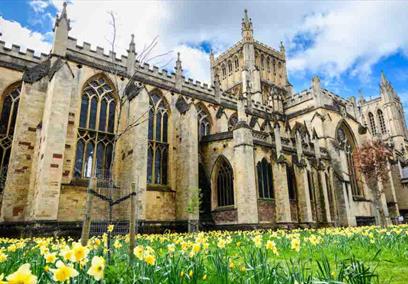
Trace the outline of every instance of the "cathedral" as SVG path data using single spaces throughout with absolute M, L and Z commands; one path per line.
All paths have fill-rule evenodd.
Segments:
M 394 157 L 388 161 L 390 171 L 388 181 L 379 185 L 382 192 L 382 205 L 389 223 L 401 221 L 404 215 L 408 216 L 408 135 L 401 100 L 384 74 L 379 79 L 378 95 L 373 99 L 344 98 L 322 87 L 319 77 L 314 76 L 308 89 L 295 93 L 288 79 L 284 44 L 276 49 L 255 40 L 252 21 L 245 12 L 241 25 L 241 38 L 231 48 L 220 54 L 210 54 L 211 86 L 183 76 L 182 55 L 178 54 L 174 73 L 138 61 L 133 35 L 126 54 L 121 57 L 85 42 L 81 45 L 69 35 L 70 23 L 65 3 L 62 12 L 56 17 L 51 53 L 38 55 L 31 49 L 23 51 L 17 45 L 8 46 L 0 40 L 0 230 L 1 234 L 23 234 L 29 231 L 66 232 L 80 231 L 90 188 L 101 195 L 108 186 L 111 200 L 117 200 L 135 190 L 137 219 L 141 231 L 185 230 L 187 222 L 197 222 L 205 229 L 294 228 L 330 226 L 355 226 L 375 223 L 377 217 L 372 194 L 353 162 L 353 152 L 366 141 L 381 139 L 391 147 Z M 92 221 L 107 221 L 107 201 L 94 197 L 90 210 Z M 111 217 L 117 221 L 129 222 L 130 201 L 125 200 L 112 208 Z M 198 210 L 191 210 L 191 203 L 199 194 Z

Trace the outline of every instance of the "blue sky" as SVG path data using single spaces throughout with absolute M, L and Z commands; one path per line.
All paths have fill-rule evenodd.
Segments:
M 344 97 L 357 96 L 360 89 L 366 98 L 378 96 L 378 84 L 382 69 L 408 109 L 408 34 L 406 28 L 408 24 L 408 2 L 398 1 L 331 2 L 327 1 L 235 1 L 233 6 L 231 1 L 163 1 L 137 2 L 125 1 L 78 1 L 72 0 L 68 6 L 68 14 L 72 21 L 70 36 L 89 42 L 95 46 L 109 46 L 109 38 L 112 31 L 107 11 L 113 11 L 118 21 L 118 36 L 117 49 L 118 53 L 125 53 L 131 33 L 135 33 L 136 47 L 140 50 L 156 36 L 159 36 L 159 43 L 156 48 L 156 54 L 172 51 L 166 58 L 158 58 L 154 63 L 160 66 L 169 61 L 174 61 L 165 67 L 171 69 L 176 56 L 176 52 L 180 52 L 186 75 L 205 82 L 209 80 L 209 53 L 212 48 L 217 55 L 240 39 L 240 24 L 244 8 L 248 8 L 254 24 L 255 38 L 277 49 L 282 39 L 287 49 L 289 79 L 297 92 L 310 86 L 311 77 L 315 74 L 320 75 L 322 84 L 330 90 Z M 0 39 L 10 45 L 14 43 L 40 51 L 45 52 L 49 51 L 55 16 L 62 7 L 62 2 L 58 0 L 2 0 L 0 7 Z

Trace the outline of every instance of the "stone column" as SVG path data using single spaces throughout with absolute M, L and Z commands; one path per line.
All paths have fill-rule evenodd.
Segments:
M 296 179 L 296 183 L 298 195 L 299 212 L 300 222 L 303 223 L 312 223 L 313 221 L 312 213 L 311 202 L 308 185 L 307 174 L 305 167 L 296 165 L 295 164 L 294 168 Z
M 121 146 L 123 155 L 117 158 L 121 160 L 122 168 L 120 174 L 121 182 L 120 184 L 124 191 L 129 192 L 132 184 L 138 182 L 136 187 L 137 191 L 136 200 L 137 200 L 136 215 L 139 220 L 144 220 L 146 213 L 145 201 L 146 197 L 147 181 L 147 161 L 148 135 L 149 95 L 144 88 L 129 102 L 129 119 L 127 123 L 131 123 L 137 120 L 143 122 L 137 126 L 130 129 L 121 142 Z M 130 201 L 128 204 L 130 210 Z
M 177 147 L 177 156 L 176 191 L 176 216 L 177 220 L 198 220 L 199 218 L 198 214 L 199 210 L 195 212 L 188 212 L 188 208 L 194 198 L 193 195 L 197 194 L 198 186 L 198 133 L 197 112 L 195 107 L 192 103 L 184 114 L 180 114 L 178 139 L 179 143 Z
M 23 221 L 25 217 L 30 213 L 27 209 L 27 203 L 31 208 L 32 198 L 27 196 L 29 189 L 30 180 L 32 175 L 35 175 L 35 170 L 33 173 L 33 168 L 35 149 L 37 141 L 37 127 L 40 123 L 42 118 L 48 77 L 38 82 L 32 84 L 24 82 L 22 84 L 19 103 L 19 110 L 16 118 L 15 129 L 13 137 L 13 141 L 8 168 L 8 173 L 2 200 L 1 215 L 4 221 Z
M 329 202 L 328 195 L 328 191 L 327 187 L 326 178 L 323 169 L 318 169 L 318 175 L 320 176 L 320 180 L 322 192 L 323 194 L 322 199 L 324 202 L 323 207 L 324 207 L 323 211 L 324 210 L 323 214 L 325 214 L 325 218 L 326 222 L 330 223 L 331 221 L 330 206 L 332 206 Z
M 238 216 L 238 223 L 243 224 L 253 224 L 258 223 L 258 211 L 255 172 L 253 141 L 252 131 L 244 121 L 239 121 L 233 132 L 234 146 L 234 186 L 236 205 Z
M 275 191 L 276 221 L 278 223 L 291 223 L 291 214 L 289 197 L 288 188 L 286 168 L 287 166 L 285 162 L 276 162 L 272 164 L 273 170 L 273 182 Z
M 72 86 L 74 77 L 67 63 L 62 63 L 61 67 L 54 75 L 48 85 L 42 122 L 41 137 L 41 142 L 39 152 L 40 156 L 37 169 L 37 183 L 34 192 L 32 211 L 32 218 L 35 220 L 57 220 L 58 216 L 59 201 L 61 185 L 67 128 Z M 59 59 L 52 58 L 51 62 Z

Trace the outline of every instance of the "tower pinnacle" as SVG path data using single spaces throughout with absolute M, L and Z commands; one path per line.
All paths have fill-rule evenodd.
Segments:
M 245 41 L 252 41 L 253 39 L 253 27 L 251 18 L 248 17 L 248 12 L 246 8 L 244 11 L 244 18 L 242 18 L 242 25 L 241 32 L 242 36 Z
M 70 20 L 68 19 L 67 12 L 67 2 L 63 2 L 63 8 L 61 12 L 60 16 L 57 15 L 53 31 L 54 31 L 54 36 L 52 50 L 52 54 L 59 56 L 65 56 L 67 47 L 68 39 L 68 33 L 71 29 L 70 24 Z

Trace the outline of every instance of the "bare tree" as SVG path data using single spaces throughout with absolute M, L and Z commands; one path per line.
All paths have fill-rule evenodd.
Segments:
M 373 199 L 374 205 L 378 213 L 379 224 L 384 228 L 387 224 L 386 217 L 382 203 L 383 189 L 384 185 L 388 180 L 390 171 L 388 166 L 389 160 L 392 156 L 392 153 L 388 147 L 380 140 L 376 140 L 365 143 L 355 151 L 353 159 L 358 170 L 360 170 L 364 176 L 368 186 L 371 190 L 373 194 Z M 380 188 L 378 183 L 382 183 L 383 186 Z

